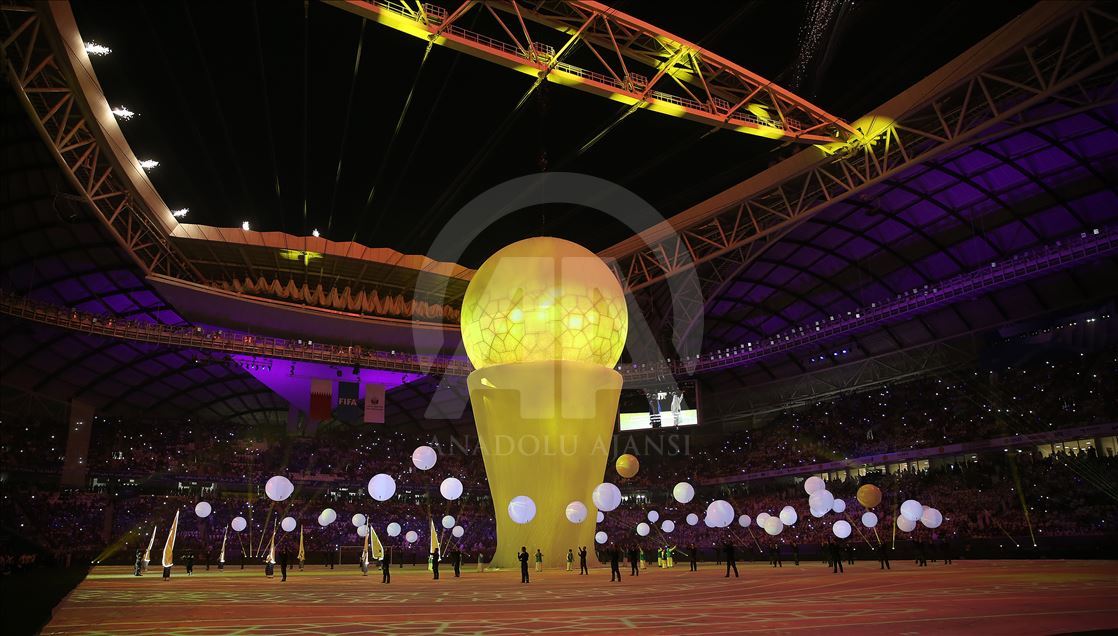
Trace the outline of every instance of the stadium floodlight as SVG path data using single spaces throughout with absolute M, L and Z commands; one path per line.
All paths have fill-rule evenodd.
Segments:
M 151 159 L 144 159 L 139 162 L 141 167 L 145 170 L 150 170 L 160 165 L 158 161 Z
M 84 48 L 88 55 L 95 56 L 105 56 L 112 52 L 112 49 L 106 46 L 100 44 L 93 41 L 84 42 Z
M 189 211 L 189 208 L 184 208 L 172 211 L 172 215 L 177 218 L 182 218 L 186 216 Z
M 119 106 L 110 110 L 118 119 L 127 121 L 128 120 L 135 116 L 134 112 L 123 106 Z

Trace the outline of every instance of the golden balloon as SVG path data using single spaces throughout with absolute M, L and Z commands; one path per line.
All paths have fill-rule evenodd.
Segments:
M 877 486 L 870 484 L 865 484 L 858 489 L 856 497 L 860 504 L 866 508 L 872 508 L 880 504 L 882 497 L 882 492 Z
M 640 467 L 638 458 L 631 454 L 623 454 L 618 457 L 615 463 L 615 468 L 618 474 L 624 478 L 633 478 L 638 472 Z

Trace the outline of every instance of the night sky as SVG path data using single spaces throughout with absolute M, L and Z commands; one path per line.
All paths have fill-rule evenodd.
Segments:
M 627 186 L 668 217 L 742 180 L 794 150 L 773 141 L 726 131 L 708 135 L 707 126 L 641 111 L 615 127 L 584 154 L 577 151 L 622 113 L 622 105 L 571 88 L 545 84 L 519 110 L 515 108 L 533 78 L 448 49 L 435 47 L 421 68 L 425 42 L 321 3 L 74 0 L 74 10 L 83 38 L 111 46 L 113 54 L 92 60 L 109 102 L 140 114 L 121 125 L 138 157 L 161 161 L 149 175 L 171 209 L 189 207 L 186 222 L 229 227 L 249 220 L 252 229 L 306 235 L 316 228 L 327 238 L 424 254 L 445 220 L 474 196 L 510 178 L 547 170 L 584 172 Z M 832 0 L 775 0 L 751 3 L 691 4 L 630 1 L 607 3 L 720 54 L 799 93 L 827 111 L 852 121 L 967 49 L 1024 10 L 1031 2 L 856 1 L 841 6 Z M 543 233 L 575 240 L 597 251 L 629 236 L 632 231 L 589 209 L 548 206 L 523 210 L 482 235 L 465 255 L 463 264 L 474 268 L 500 245 Z M 482 32 L 491 31 L 492 18 L 475 10 L 460 25 Z M 395 134 L 404 102 L 414 87 L 410 110 Z M 360 68 L 353 78 L 359 40 L 361 44 Z

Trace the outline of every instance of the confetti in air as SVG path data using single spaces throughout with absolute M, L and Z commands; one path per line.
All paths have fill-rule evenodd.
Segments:
M 103 56 L 111 53 L 112 49 L 103 45 L 102 45 L 92 41 L 84 43 L 86 53 L 92 56 Z
M 825 37 L 830 30 L 831 25 L 839 9 L 847 0 L 807 0 L 807 17 L 801 27 L 799 35 L 799 47 L 793 75 L 792 88 L 799 88 L 807 73 L 809 66 Z

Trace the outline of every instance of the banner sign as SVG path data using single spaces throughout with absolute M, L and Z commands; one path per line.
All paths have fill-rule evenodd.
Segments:
M 359 402 L 359 384 L 355 382 L 348 382 L 338 381 L 338 399 L 337 406 L 335 410 L 335 417 L 340 421 L 353 423 L 361 421 L 362 413 L 362 406 Z
M 369 423 L 376 423 L 383 424 L 385 421 L 385 389 L 383 384 L 365 384 L 364 422 Z
M 330 419 L 331 415 L 331 408 L 333 384 L 331 380 L 325 379 L 312 379 L 311 386 L 310 411 L 309 414 L 310 419 L 317 421 L 324 421 Z

